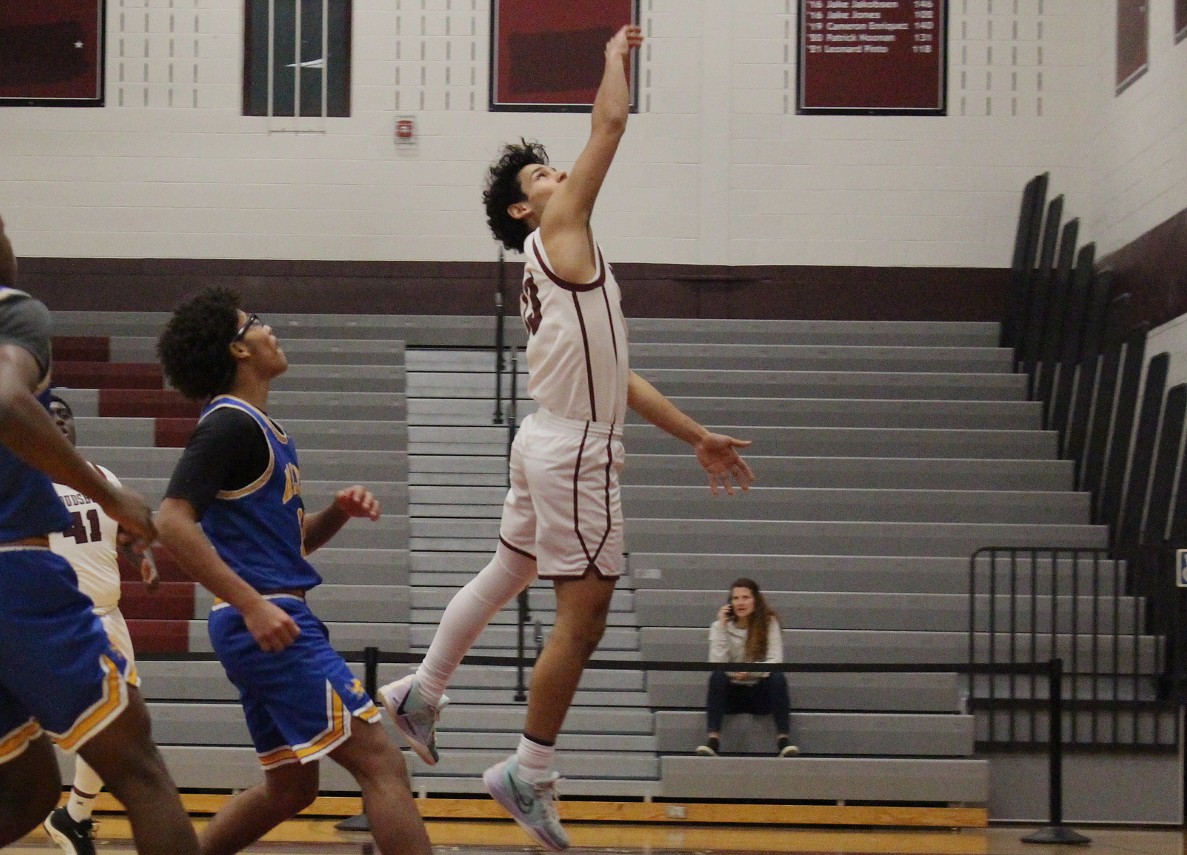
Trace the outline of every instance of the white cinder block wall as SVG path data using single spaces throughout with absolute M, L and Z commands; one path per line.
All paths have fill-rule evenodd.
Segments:
M 1106 50 L 1100 59 L 1095 105 L 1085 123 L 1085 135 L 1096 142 L 1089 150 L 1091 180 L 1085 222 L 1088 234 L 1107 253 L 1122 246 L 1187 208 L 1187 39 L 1175 44 L 1172 0 L 1150 0 L 1150 69 L 1119 97 L 1111 96 L 1112 57 Z M 1187 316 L 1182 316 L 1150 332 L 1146 357 L 1164 351 L 1171 354 L 1167 386 L 1187 382 Z M 1105 18 L 1104 24 L 1112 26 L 1115 19 Z
M 1156 68 L 1116 102 L 1111 95 L 1114 0 L 950 0 L 948 117 L 802 117 L 794 114 L 796 0 L 641 0 L 642 20 L 650 39 L 642 54 L 640 105 L 598 208 L 595 226 L 611 258 L 619 261 L 838 265 L 1007 266 L 1020 193 L 1027 178 L 1045 169 L 1076 211 L 1115 245 L 1137 236 L 1162 214 L 1182 209 L 1184 156 L 1177 159 L 1178 189 L 1169 197 L 1150 182 L 1147 152 L 1165 158 L 1182 134 L 1184 45 L 1152 48 Z M 501 141 L 523 134 L 545 140 L 559 164 L 571 163 L 585 138 L 589 116 L 487 112 L 490 0 L 354 0 L 352 117 L 341 120 L 274 120 L 241 116 L 242 4 L 239 0 L 108 0 L 107 106 L 100 109 L 10 108 L 0 110 L 0 208 L 23 255 L 82 257 L 289 258 L 371 260 L 492 260 L 497 255 L 478 204 L 484 168 Z M 418 144 L 403 150 L 392 143 L 396 115 L 413 116 Z M 1151 0 L 1152 19 L 1170 18 L 1171 0 Z M 1159 23 L 1153 41 L 1170 38 Z M 1106 213 L 1118 201 L 1128 213 Z

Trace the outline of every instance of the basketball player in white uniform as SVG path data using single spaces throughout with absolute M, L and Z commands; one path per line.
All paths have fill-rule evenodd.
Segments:
M 74 523 L 73 528 L 63 533 L 50 533 L 50 550 L 68 560 L 75 571 L 79 587 L 94 603 L 93 611 L 100 619 L 113 647 L 133 664 L 134 655 L 128 627 L 118 607 L 121 593 L 118 554 L 122 551 L 127 559 L 140 568 L 142 577 L 152 591 L 160 584 L 154 566 L 147 560 L 131 551 L 130 545 L 120 543 L 118 522 L 107 515 L 96 502 L 70 487 L 55 483 L 54 488 Z M 92 841 L 94 824 L 91 818 L 94 802 L 103 786 L 103 780 L 80 756 L 76 756 L 74 777 L 68 804 L 52 812 L 43 824 L 53 840 L 69 855 L 90 855 L 95 852 Z M 72 445 L 77 445 L 73 411 L 66 402 L 56 396 L 50 396 L 50 411 L 56 424 Z M 90 463 L 104 479 L 119 487 L 119 480 L 105 467 Z
M 543 147 L 535 143 L 509 144 L 491 168 L 484 198 L 489 225 L 499 241 L 527 255 L 520 308 L 528 333 L 529 392 L 540 408 L 525 420 L 512 446 L 509 487 L 494 560 L 453 598 L 417 673 L 382 688 L 380 694 L 402 733 L 425 763 L 436 763 L 435 726 L 447 682 L 468 649 L 498 610 L 538 577 L 553 580 L 557 600 L 556 623 L 533 669 L 526 724 L 516 753 L 483 774 L 487 790 L 539 844 L 555 852 L 570 845 L 555 810 L 554 746 L 586 663 L 602 636 L 613 590 L 622 568 L 623 527 L 618 478 L 624 462 L 622 427 L 627 407 L 692 447 L 714 490 L 748 487 L 754 476 L 737 451 L 750 443 L 707 431 L 629 369 L 626 328 L 621 313 L 619 288 L 592 235 L 589 219 L 630 114 L 627 69 L 630 52 L 644 41 L 639 27 L 625 26 L 606 45 L 604 73 L 593 106 L 590 139 L 569 174 L 549 166 Z

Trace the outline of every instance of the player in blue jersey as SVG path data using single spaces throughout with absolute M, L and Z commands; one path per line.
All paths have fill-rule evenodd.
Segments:
M 243 312 L 233 290 L 207 288 L 175 311 L 158 343 L 158 354 L 170 383 L 189 398 L 208 401 L 170 481 L 157 519 L 161 538 L 186 572 L 217 596 L 208 623 L 213 648 L 240 694 L 249 730 L 264 771 L 264 782 L 235 796 L 200 833 L 203 855 L 238 852 L 310 804 L 318 794 L 318 760 L 325 755 L 342 765 L 359 783 L 373 836 L 382 855 L 426 855 L 432 851 L 408 784 L 404 758 L 379 723 L 380 712 L 328 639 L 325 628 L 305 603 L 305 593 L 322 579 L 305 557 L 326 542 L 352 517 L 378 519 L 380 508 L 372 494 L 360 485 L 340 491 L 326 510 L 305 515 L 295 443 L 267 413 L 270 383 L 287 369 L 287 359 L 271 328 L 256 315 Z
M 145 543 L 156 535 L 149 510 L 140 497 L 106 480 L 79 456 L 55 425 L 47 410 L 50 375 L 50 322 L 46 307 L 15 287 L 16 263 L 0 220 L 0 847 L 16 841 L 38 825 L 57 803 L 61 793 L 60 775 L 50 736 L 64 749 L 76 751 L 99 773 L 126 808 L 139 852 L 166 855 L 198 853 L 197 839 L 161 757 L 151 740 L 148 713 L 138 690 L 135 668 L 113 648 L 68 562 L 49 550 L 48 534 L 70 528 L 72 522 L 53 487 L 53 481 L 70 486 L 99 503 L 103 510 Z

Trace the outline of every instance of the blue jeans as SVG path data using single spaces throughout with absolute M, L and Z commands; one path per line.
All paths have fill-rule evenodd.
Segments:
M 773 715 L 778 734 L 789 734 L 789 696 L 786 678 L 782 672 L 770 672 L 768 676 L 751 685 L 736 684 L 730 681 L 725 671 L 714 671 L 710 677 L 706 704 L 709 733 L 720 732 L 724 716 L 728 714 L 749 713 L 756 715 Z M 739 664 L 738 670 L 746 666 Z

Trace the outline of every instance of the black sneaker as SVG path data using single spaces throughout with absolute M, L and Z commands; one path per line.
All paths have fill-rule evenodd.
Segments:
M 53 811 L 43 822 L 44 827 L 53 841 L 68 855 L 96 855 L 93 841 L 96 825 L 92 819 L 77 821 L 73 820 L 64 806 Z
M 695 753 L 701 756 L 718 756 L 719 746 L 719 740 L 715 737 L 708 737 L 705 743 L 696 748 Z
M 790 742 L 789 738 L 785 736 L 780 736 L 777 742 L 776 753 L 777 757 L 790 757 L 799 754 L 799 748 Z

